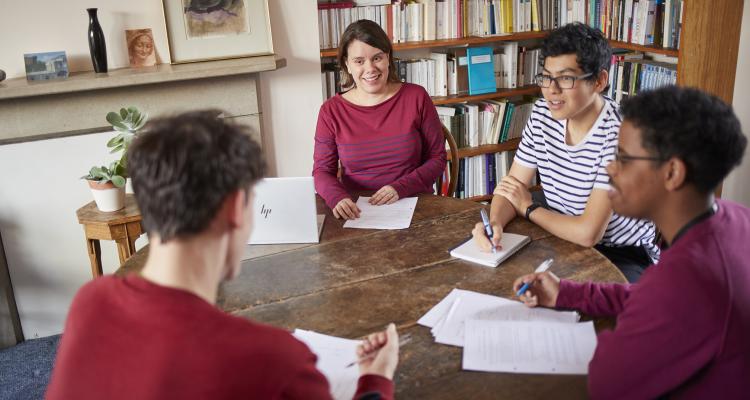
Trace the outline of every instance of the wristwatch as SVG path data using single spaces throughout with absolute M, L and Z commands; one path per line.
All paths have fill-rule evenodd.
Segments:
M 530 214 L 536 209 L 543 206 L 541 203 L 537 202 L 532 202 L 527 208 L 525 212 L 525 218 L 528 220 L 530 220 Z

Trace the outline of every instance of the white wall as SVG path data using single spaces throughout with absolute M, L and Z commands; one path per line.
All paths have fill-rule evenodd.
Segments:
M 104 145 L 111 134 L 104 133 L 58 139 L 0 146 L 0 227 L 25 337 L 32 338 L 61 332 L 66 313 L 75 291 L 91 278 L 83 231 L 75 216 L 75 210 L 92 199 L 84 182 L 78 179 L 94 164 L 111 160 Z M 275 52 L 287 60 L 287 68 L 261 74 L 264 146 L 272 171 L 281 176 L 302 176 L 311 174 L 314 127 L 318 109 L 322 101 L 320 77 L 316 8 L 315 0 L 268 0 L 271 17 Z M 3 1 L 0 13 L 0 38 L 5 38 L 0 47 L 0 66 L 11 78 L 24 76 L 23 53 L 65 50 L 71 71 L 92 70 L 87 40 L 88 18 L 85 8 L 95 6 L 99 8 L 99 19 L 105 34 L 110 68 L 126 67 L 128 63 L 124 29 L 149 28 L 153 30 L 157 52 L 164 63 L 169 61 L 166 31 L 160 0 L 132 0 L 125 2 L 114 0 L 75 0 L 57 1 L 48 0 L 35 2 Z M 113 272 L 119 264 L 113 242 L 102 241 L 104 273 Z M 140 246 L 145 242 L 143 238 L 136 243 Z
M 741 122 L 744 134 L 750 141 L 750 75 L 746 72 L 750 71 L 750 1 L 745 0 L 744 4 L 741 33 L 733 99 L 733 107 Z M 724 182 L 722 197 L 738 202 L 750 207 L 750 150 L 746 150 L 743 162 Z

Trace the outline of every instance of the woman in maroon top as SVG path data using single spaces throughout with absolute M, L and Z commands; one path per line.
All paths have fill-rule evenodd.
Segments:
M 399 82 L 392 57 L 392 47 L 390 41 L 380 26 L 370 20 L 361 20 L 350 24 L 342 36 L 338 57 L 342 78 L 342 87 L 351 89 L 326 101 L 321 108 L 316 129 L 313 173 L 316 190 L 324 199 L 337 218 L 351 219 L 358 218 L 360 211 L 352 199 L 349 191 L 360 190 L 376 190 L 369 203 L 376 205 L 391 204 L 399 199 L 421 193 L 432 193 L 433 183 L 446 167 L 446 155 L 442 127 L 431 99 L 421 86 Z M 337 178 L 340 162 L 342 178 Z

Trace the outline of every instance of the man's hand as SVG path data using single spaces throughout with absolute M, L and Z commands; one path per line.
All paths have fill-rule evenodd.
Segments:
M 554 308 L 556 304 L 559 292 L 560 280 L 557 276 L 547 270 L 546 272 L 529 274 L 521 277 L 516 280 L 513 285 L 514 296 L 525 283 L 533 283 L 519 298 L 524 304 L 530 307 L 543 306 L 543 307 Z
M 395 325 L 391 322 L 385 331 L 370 334 L 357 348 L 357 356 L 362 360 L 359 365 L 360 369 L 360 376 L 370 374 L 379 375 L 392 380 L 398 363 L 399 349 L 399 340 Z
M 394 188 L 390 185 L 386 185 L 381 188 L 369 199 L 369 203 L 373 205 L 378 205 L 391 204 L 397 201 L 399 198 L 398 194 Z
M 478 222 L 472 231 L 473 240 L 477 243 L 481 251 L 487 252 L 491 252 L 493 245 L 497 251 L 502 248 L 500 245 L 503 229 L 499 223 L 495 225 L 491 224 L 493 232 L 493 236 L 491 240 L 486 235 L 483 223 Z
M 510 175 L 506 175 L 492 193 L 495 195 L 500 195 L 506 198 L 513 206 L 517 215 L 523 217 L 528 207 L 532 202 L 532 198 L 528 189 L 524 184 L 514 177 Z
M 332 211 L 335 218 L 340 219 L 342 218 L 347 220 L 359 218 L 361 210 L 357 207 L 351 198 L 346 198 L 339 201 Z

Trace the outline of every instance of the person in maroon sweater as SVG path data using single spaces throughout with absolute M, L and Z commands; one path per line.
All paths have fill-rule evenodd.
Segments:
M 313 175 L 316 189 L 337 218 L 352 219 L 359 217 L 360 210 L 352 199 L 350 191 L 363 190 L 376 190 L 369 203 L 377 205 L 390 204 L 402 198 L 421 193 L 433 193 L 433 185 L 446 166 L 445 142 L 437 112 L 427 92 L 421 86 L 399 82 L 393 60 L 390 40 L 378 24 L 368 20 L 360 20 L 348 26 L 341 38 L 338 57 L 342 78 L 342 87 L 351 89 L 328 100 L 320 108 L 315 136 Z M 339 181 L 339 162 L 342 167 Z
M 216 110 L 190 113 L 152 122 L 145 133 L 135 140 L 128 152 L 128 169 L 150 243 L 148 258 L 140 275 L 106 276 L 88 283 L 77 294 L 70 309 L 46 397 L 52 399 L 231 399 L 239 398 L 282 399 L 292 398 L 326 399 L 331 397 L 327 380 L 316 368 L 316 358 L 305 345 L 283 330 L 226 314 L 215 306 L 219 284 L 238 275 L 241 256 L 251 231 L 253 216 L 253 184 L 263 176 L 264 165 L 258 144 L 251 140 L 247 129 L 218 118 Z M 392 323 L 385 331 L 368 336 L 358 348 L 360 377 L 355 398 L 388 399 L 393 397 L 393 377 L 398 360 L 398 336 Z
M 750 390 L 750 262 L 746 248 L 750 241 L 750 209 L 728 201 L 714 200 L 714 190 L 734 167 L 740 164 L 747 142 L 732 108 L 717 98 L 694 89 L 671 86 L 639 94 L 622 105 L 623 116 L 616 159 L 607 168 L 613 187 L 609 195 L 615 211 L 623 215 L 654 220 L 667 246 L 657 265 L 648 269 L 637 284 L 581 283 L 558 279 L 552 272 L 522 276 L 514 284 L 515 291 L 526 281 L 534 285 L 520 297 L 527 305 L 579 310 L 591 316 L 617 317 L 616 329 L 599 333 L 597 348 L 589 366 L 589 390 L 592 398 L 613 399 L 644 399 L 664 396 L 691 399 L 719 398 L 723 399 L 746 398 Z

